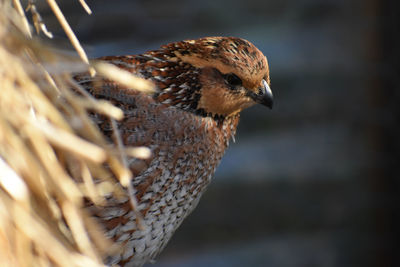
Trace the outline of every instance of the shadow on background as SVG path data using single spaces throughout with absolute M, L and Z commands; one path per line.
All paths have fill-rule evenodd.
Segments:
M 180 266 L 267 266 L 271 267 L 308 266 L 400 266 L 398 246 L 399 204 L 399 184 L 397 170 L 399 159 L 398 103 L 399 99 L 398 77 L 399 45 L 395 1 L 295 0 L 267 1 L 263 0 L 231 1 L 160 0 L 122 1 L 97 0 L 88 2 L 94 12 L 93 16 L 87 16 L 76 1 L 61 1 L 61 7 L 91 56 L 141 53 L 172 41 L 216 35 L 244 37 L 254 43 L 269 59 L 272 85 L 276 104 L 272 112 L 261 107 L 254 107 L 244 112 L 236 140 L 227 152 L 213 182 L 195 211 L 183 224 L 153 267 Z M 49 11 L 44 10 L 45 20 L 50 30 L 64 38 Z

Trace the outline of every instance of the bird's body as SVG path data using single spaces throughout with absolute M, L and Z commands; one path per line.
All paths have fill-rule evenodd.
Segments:
M 96 83 L 92 79 L 86 80 L 81 77 L 78 81 L 93 95 L 97 98 L 109 100 L 124 111 L 124 119 L 117 124 L 123 143 L 130 146 L 148 146 L 152 152 L 151 158 L 144 160 L 129 158 L 128 163 L 134 175 L 132 183 L 136 191 L 139 211 L 143 218 L 144 229 L 139 229 L 137 214 L 133 211 L 128 197 L 108 197 L 106 205 L 101 207 L 89 206 L 90 211 L 104 227 L 107 237 L 121 245 L 121 251 L 105 260 L 107 264 L 118 264 L 122 266 L 140 266 L 156 257 L 188 214 L 194 209 L 206 187 L 209 183 L 231 139 L 235 134 L 241 110 L 258 102 L 268 106 L 272 105 L 272 95 L 268 86 L 269 81 L 268 64 L 262 53 L 249 42 L 238 38 L 213 37 L 174 43 L 164 46 L 160 49 L 135 56 L 105 57 L 101 59 L 154 82 L 158 89 L 154 95 L 148 95 L 128 89 L 114 82 L 100 78 Z M 104 134 L 111 139 L 112 129 L 110 122 L 101 115 L 94 114 L 94 119 Z

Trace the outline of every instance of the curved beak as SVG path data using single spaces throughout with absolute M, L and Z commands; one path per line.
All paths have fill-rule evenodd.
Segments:
M 259 89 L 259 93 L 257 94 L 255 93 L 251 93 L 250 96 L 254 101 L 258 103 L 266 106 L 272 109 L 273 105 L 273 94 L 267 82 L 263 79 L 262 81 L 262 85 Z

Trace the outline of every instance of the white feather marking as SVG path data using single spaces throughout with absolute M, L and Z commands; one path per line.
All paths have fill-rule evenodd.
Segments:
M 167 99 L 161 103 L 165 104 L 168 104 L 172 103 L 171 99 Z

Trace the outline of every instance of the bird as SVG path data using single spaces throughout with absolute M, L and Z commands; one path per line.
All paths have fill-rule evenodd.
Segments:
M 273 95 L 270 87 L 269 64 L 263 53 L 247 40 L 235 37 L 224 37 L 216 36 L 170 43 L 139 55 L 107 56 L 97 59 L 111 64 L 154 83 L 156 90 L 151 95 L 133 90 L 108 79 L 96 76 L 82 75 L 75 80 L 95 98 L 109 101 L 124 111 L 124 118 L 116 123 L 124 146 L 147 146 L 152 152 L 150 159 L 128 158 L 127 163 L 133 174 L 131 182 L 138 205 L 137 209 L 139 214 L 133 210 L 129 200 L 129 193 L 126 189 L 124 197 L 107 196 L 106 202 L 103 206 L 88 205 L 88 210 L 104 229 L 105 236 L 121 247 L 119 251 L 105 258 L 104 263 L 110 266 L 141 266 L 154 260 L 164 248 L 176 230 L 197 205 L 202 195 L 209 184 L 222 157 L 230 142 L 234 138 L 239 121 L 241 111 L 256 104 L 272 108 L 273 104 Z M 92 118 L 108 141 L 115 144 L 112 134 L 113 130 L 110 120 L 101 115 L 94 113 Z M 140 227 L 138 219 L 140 215 L 144 227 Z

